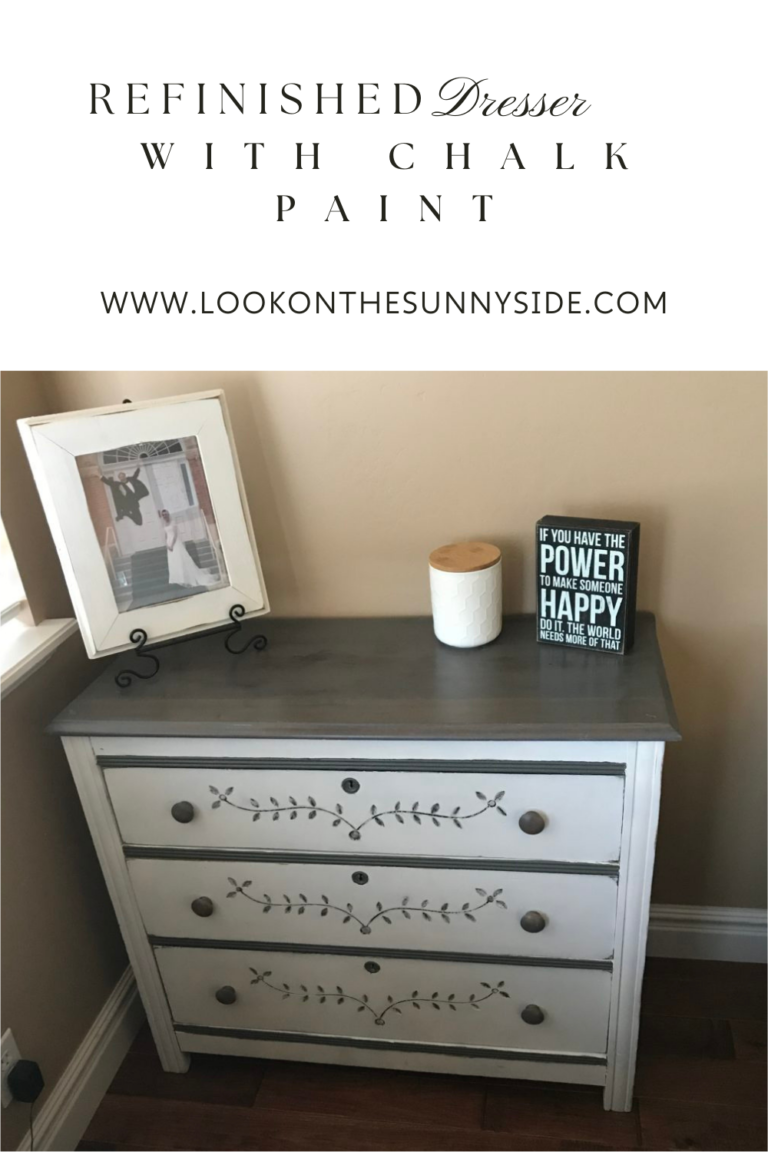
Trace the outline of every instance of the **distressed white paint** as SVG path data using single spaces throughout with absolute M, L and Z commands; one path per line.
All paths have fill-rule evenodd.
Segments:
M 633 764 L 628 764 L 623 832 L 623 856 L 619 884 L 614 977 L 612 991 L 611 1019 L 608 1042 L 609 1065 L 604 1098 L 606 1110 L 631 1111 L 638 1037 L 643 973 L 645 963 L 650 901 L 660 798 L 661 776 L 664 747 L 663 743 L 639 743 Z
M 162 947 L 155 950 L 175 1021 L 181 1024 L 297 1032 L 340 1037 L 449 1044 L 543 1052 L 601 1055 L 605 1053 L 611 978 L 608 972 L 481 963 L 375 957 L 381 969 L 373 974 L 365 969 L 366 957 L 219 949 Z M 527 1005 L 538 1005 L 545 1015 L 542 1024 L 525 1024 L 520 1014 Z M 238 997 L 233 1004 L 220 1004 L 214 993 L 223 986 L 234 988 Z M 253 969 L 267 977 L 255 985 Z M 415 991 L 419 997 L 419 1008 L 408 1002 Z M 446 1001 L 453 995 L 453 1010 Z M 502 982 L 502 991 L 491 991 Z M 474 996 L 477 1007 L 467 1001 Z
M 537 1061 L 522 1059 L 508 1060 L 490 1057 L 476 1057 L 466 1060 L 454 1054 L 381 1049 L 373 1050 L 335 1045 L 332 1039 L 322 1044 L 300 1044 L 288 1041 L 267 1041 L 221 1036 L 202 1035 L 180 1032 L 178 1038 L 183 1051 L 190 1053 L 213 1053 L 255 1058 L 276 1059 L 357 1067 L 383 1068 L 419 1072 L 432 1072 L 500 1078 L 510 1078 L 535 1081 L 603 1086 L 606 1078 L 606 1066 Z
M 208 1051 L 605 1085 L 605 1107 L 624 1111 L 631 1103 L 663 749 L 659 743 L 312 740 L 209 740 L 130 738 L 64 740 L 165 1067 L 181 1070 L 185 1052 Z M 614 972 L 446 961 L 380 958 L 382 973 L 365 974 L 362 958 L 323 955 L 321 948 L 361 940 L 358 926 L 302 914 L 254 909 L 259 926 L 249 931 L 242 895 L 230 898 L 197 889 L 218 877 L 257 878 L 263 894 L 266 868 L 289 896 L 289 875 L 303 893 L 322 876 L 339 903 L 379 900 L 422 877 L 436 899 L 451 900 L 449 886 L 465 875 L 471 888 L 514 890 L 508 903 L 509 927 L 501 942 L 488 922 L 464 923 L 460 945 L 451 944 L 456 926 L 424 921 L 417 944 L 409 943 L 410 922 L 401 916 L 381 946 L 491 953 L 500 942 L 508 953 L 566 958 L 603 950 L 615 913 Z M 285 983 L 341 985 L 354 993 L 380 988 L 384 997 L 424 991 L 414 979 L 416 971 L 428 974 L 429 992 L 460 993 L 459 983 L 505 981 L 512 998 L 492 997 L 492 1012 L 404 1007 L 396 1022 L 404 1040 L 568 1053 L 607 1054 L 608 1067 L 381 1051 L 334 1046 L 333 1037 L 382 1037 L 388 1031 L 366 1009 L 343 1016 L 348 1005 L 311 1003 L 242 981 L 249 964 Z M 430 813 L 421 822 L 369 822 L 370 840 L 351 841 L 346 829 L 319 815 L 309 821 L 306 811 L 252 822 L 253 810 L 212 809 L 211 784 L 238 801 L 272 797 L 342 804 L 344 815 L 367 820 L 371 808 L 440 804 L 440 813 L 503 790 L 506 818 L 492 809 L 459 829 L 433 826 Z M 350 865 L 143 860 L 124 861 L 118 819 L 125 839 L 140 844 L 351 853 Z M 163 981 L 145 933 L 156 934 L 240 938 L 317 946 L 318 953 L 263 953 L 260 967 L 247 950 L 160 948 Z M 175 1034 L 166 992 L 177 1020 L 199 1025 L 302 1031 L 334 1028 L 327 1045 Z M 620 860 L 619 878 L 508 872 L 471 867 L 477 858 L 585 862 Z M 160 767 L 164 757 L 327 759 L 329 767 L 248 769 Z M 503 763 L 625 764 L 626 777 L 503 772 Z M 355 853 L 423 856 L 418 868 L 358 865 L 374 877 L 363 887 L 351 883 Z M 514 922 L 521 907 L 547 901 L 548 929 L 524 940 Z M 435 772 L 418 768 L 418 760 L 501 761 L 480 772 Z M 93 754 L 153 757 L 158 766 L 100 770 Z M 530 808 L 544 812 L 549 823 L 539 836 L 524 836 L 516 825 L 519 814 Z M 210 895 L 217 905 L 213 918 L 192 925 L 187 904 L 198 895 Z M 170 805 L 185 798 L 197 807 L 196 819 L 184 826 L 170 818 Z M 520 1006 L 539 1002 L 547 1015 L 542 1026 L 521 1025 Z M 242 993 L 234 1006 L 219 1005 L 213 993 L 225 983 Z M 396 770 L 366 771 L 365 760 L 415 761 Z M 457 869 L 429 869 L 433 855 L 456 857 Z M 339 785 L 349 775 L 361 780 L 361 791 L 349 796 Z M 379 981 L 383 973 L 394 981 L 390 990 Z M 371 948 L 379 941 L 372 933 L 364 939 Z M 298 1012 L 311 1006 L 311 1019 Z
M 609 876 L 444 868 L 260 862 L 128 859 L 128 869 L 147 930 L 151 935 L 223 940 L 257 940 L 324 946 L 343 945 L 578 959 L 604 960 L 613 954 L 617 881 Z M 542 932 L 524 932 L 520 919 L 529 911 L 540 911 L 546 922 Z M 201 895 L 214 902 L 211 916 L 196 916 L 191 904 Z M 362 886 L 353 879 L 362 873 L 369 879 Z M 236 893 L 229 876 L 243 889 Z M 466 905 L 472 920 L 460 910 Z
M 208 738 L 114 737 L 95 736 L 92 741 L 94 750 L 98 755 L 125 755 L 163 758 L 173 756 L 208 758 L 269 758 L 337 760 L 344 763 L 358 759 L 379 761 L 402 760 L 418 760 L 538 762 L 565 764 L 589 763 L 623 765 L 635 755 L 635 743 L 625 741 L 594 741 L 408 740 L 273 738 L 239 738 L 234 736 L 225 740 Z
M 570 776 L 488 773 L 367 771 L 354 767 L 320 771 L 307 769 L 135 768 L 106 769 L 105 777 L 123 839 L 132 844 L 396 854 L 607 862 L 619 859 L 623 782 L 622 776 Z M 534 809 L 547 821 L 544 830 L 535 836 L 524 833 L 518 825 L 521 815 Z M 189 801 L 196 811 L 190 823 L 180 824 L 170 815 L 174 803 Z M 361 787 L 349 795 L 341 785 L 352 777 Z M 458 808 L 459 827 L 451 815 Z M 225 801 L 218 798 L 231 789 Z M 290 812 L 292 798 L 298 805 Z
M 122 844 L 101 773 L 87 739 L 64 737 L 63 743 L 122 933 L 129 958 L 163 1067 L 166 1071 L 185 1072 L 190 1059 L 180 1050 L 169 1013 L 167 1002 L 152 950 L 148 942 L 135 896 L 126 867 Z

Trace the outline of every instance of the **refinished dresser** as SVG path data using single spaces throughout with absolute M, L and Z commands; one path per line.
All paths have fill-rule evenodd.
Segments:
M 142 664 L 126 653 L 57 718 L 51 729 L 64 743 L 163 1065 L 168 1070 L 185 1072 L 191 1052 L 208 1052 L 601 1085 L 607 1109 L 627 1110 L 631 1103 L 664 743 L 680 738 L 651 616 L 639 613 L 635 647 L 625 658 L 536 645 L 533 618 L 507 618 L 499 640 L 473 651 L 446 648 L 435 639 L 429 619 L 261 621 L 269 648 L 232 657 L 215 635 L 162 651 L 158 677 L 120 689 L 113 682 L 117 668 Z

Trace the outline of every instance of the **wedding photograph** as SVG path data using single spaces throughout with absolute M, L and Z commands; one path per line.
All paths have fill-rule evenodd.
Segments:
M 189 437 L 132 444 L 101 452 L 77 456 L 77 464 L 94 529 L 119 612 L 175 600 L 228 586 L 229 581 L 210 495 L 196 437 Z

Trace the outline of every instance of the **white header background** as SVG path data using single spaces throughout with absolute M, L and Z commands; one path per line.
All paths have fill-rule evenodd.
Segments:
M 6 5 L 3 36 L 4 230 L 1 367 L 8 369 L 760 369 L 765 367 L 764 4 L 755 2 L 509 2 L 298 0 L 202 3 L 185 0 L 134 0 L 132 4 L 58 2 Z M 666 293 L 667 314 L 557 315 L 398 316 L 297 316 L 104 314 L 99 291 L 221 293 L 342 291 L 581 291 L 586 305 L 597 290 Z M 458 74 L 486 80 L 483 89 L 496 97 L 582 94 L 592 108 L 580 118 L 431 117 L 440 84 Z M 344 82 L 344 116 L 314 114 L 315 84 Z M 393 116 L 395 81 L 418 85 L 423 107 L 412 116 Z M 218 83 L 246 87 L 246 114 L 218 115 Z M 167 170 L 149 170 L 140 141 L 175 142 Z M 301 82 L 306 108 L 295 117 L 278 113 L 281 85 Z M 357 116 L 357 82 L 378 82 L 380 116 Z M 147 82 L 149 116 L 127 116 L 126 82 Z M 110 84 L 115 115 L 89 115 L 91 81 Z M 414 170 L 396 173 L 388 163 L 389 149 L 400 140 L 414 143 Z M 471 171 L 446 171 L 446 142 L 471 144 Z M 320 144 L 320 171 L 295 171 L 297 141 Z M 419 194 L 442 197 L 443 221 L 419 221 Z M 162 116 L 162 81 L 185 83 L 185 97 Z M 605 171 L 605 142 L 622 143 L 628 170 Z M 297 200 L 285 223 L 275 223 L 278 192 Z M 208 114 L 196 116 L 197 83 L 210 84 Z M 337 194 L 351 219 L 323 222 Z M 527 167 L 500 168 L 512 141 Z M 471 196 L 493 194 L 485 225 Z M 257 115 L 258 84 L 267 82 L 268 116 Z M 264 142 L 255 172 L 243 143 Z M 557 140 L 574 171 L 555 171 Z M 389 196 L 389 224 L 378 221 L 381 193 Z M 214 171 L 205 171 L 206 141 L 214 141 Z

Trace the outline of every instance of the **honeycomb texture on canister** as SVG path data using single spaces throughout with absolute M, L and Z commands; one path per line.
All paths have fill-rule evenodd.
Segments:
M 493 640 L 500 634 L 502 625 L 501 556 L 497 546 L 478 542 L 442 546 L 430 554 L 429 563 L 432 609 L 435 634 L 440 641 L 451 646 L 468 648 L 483 645 Z

